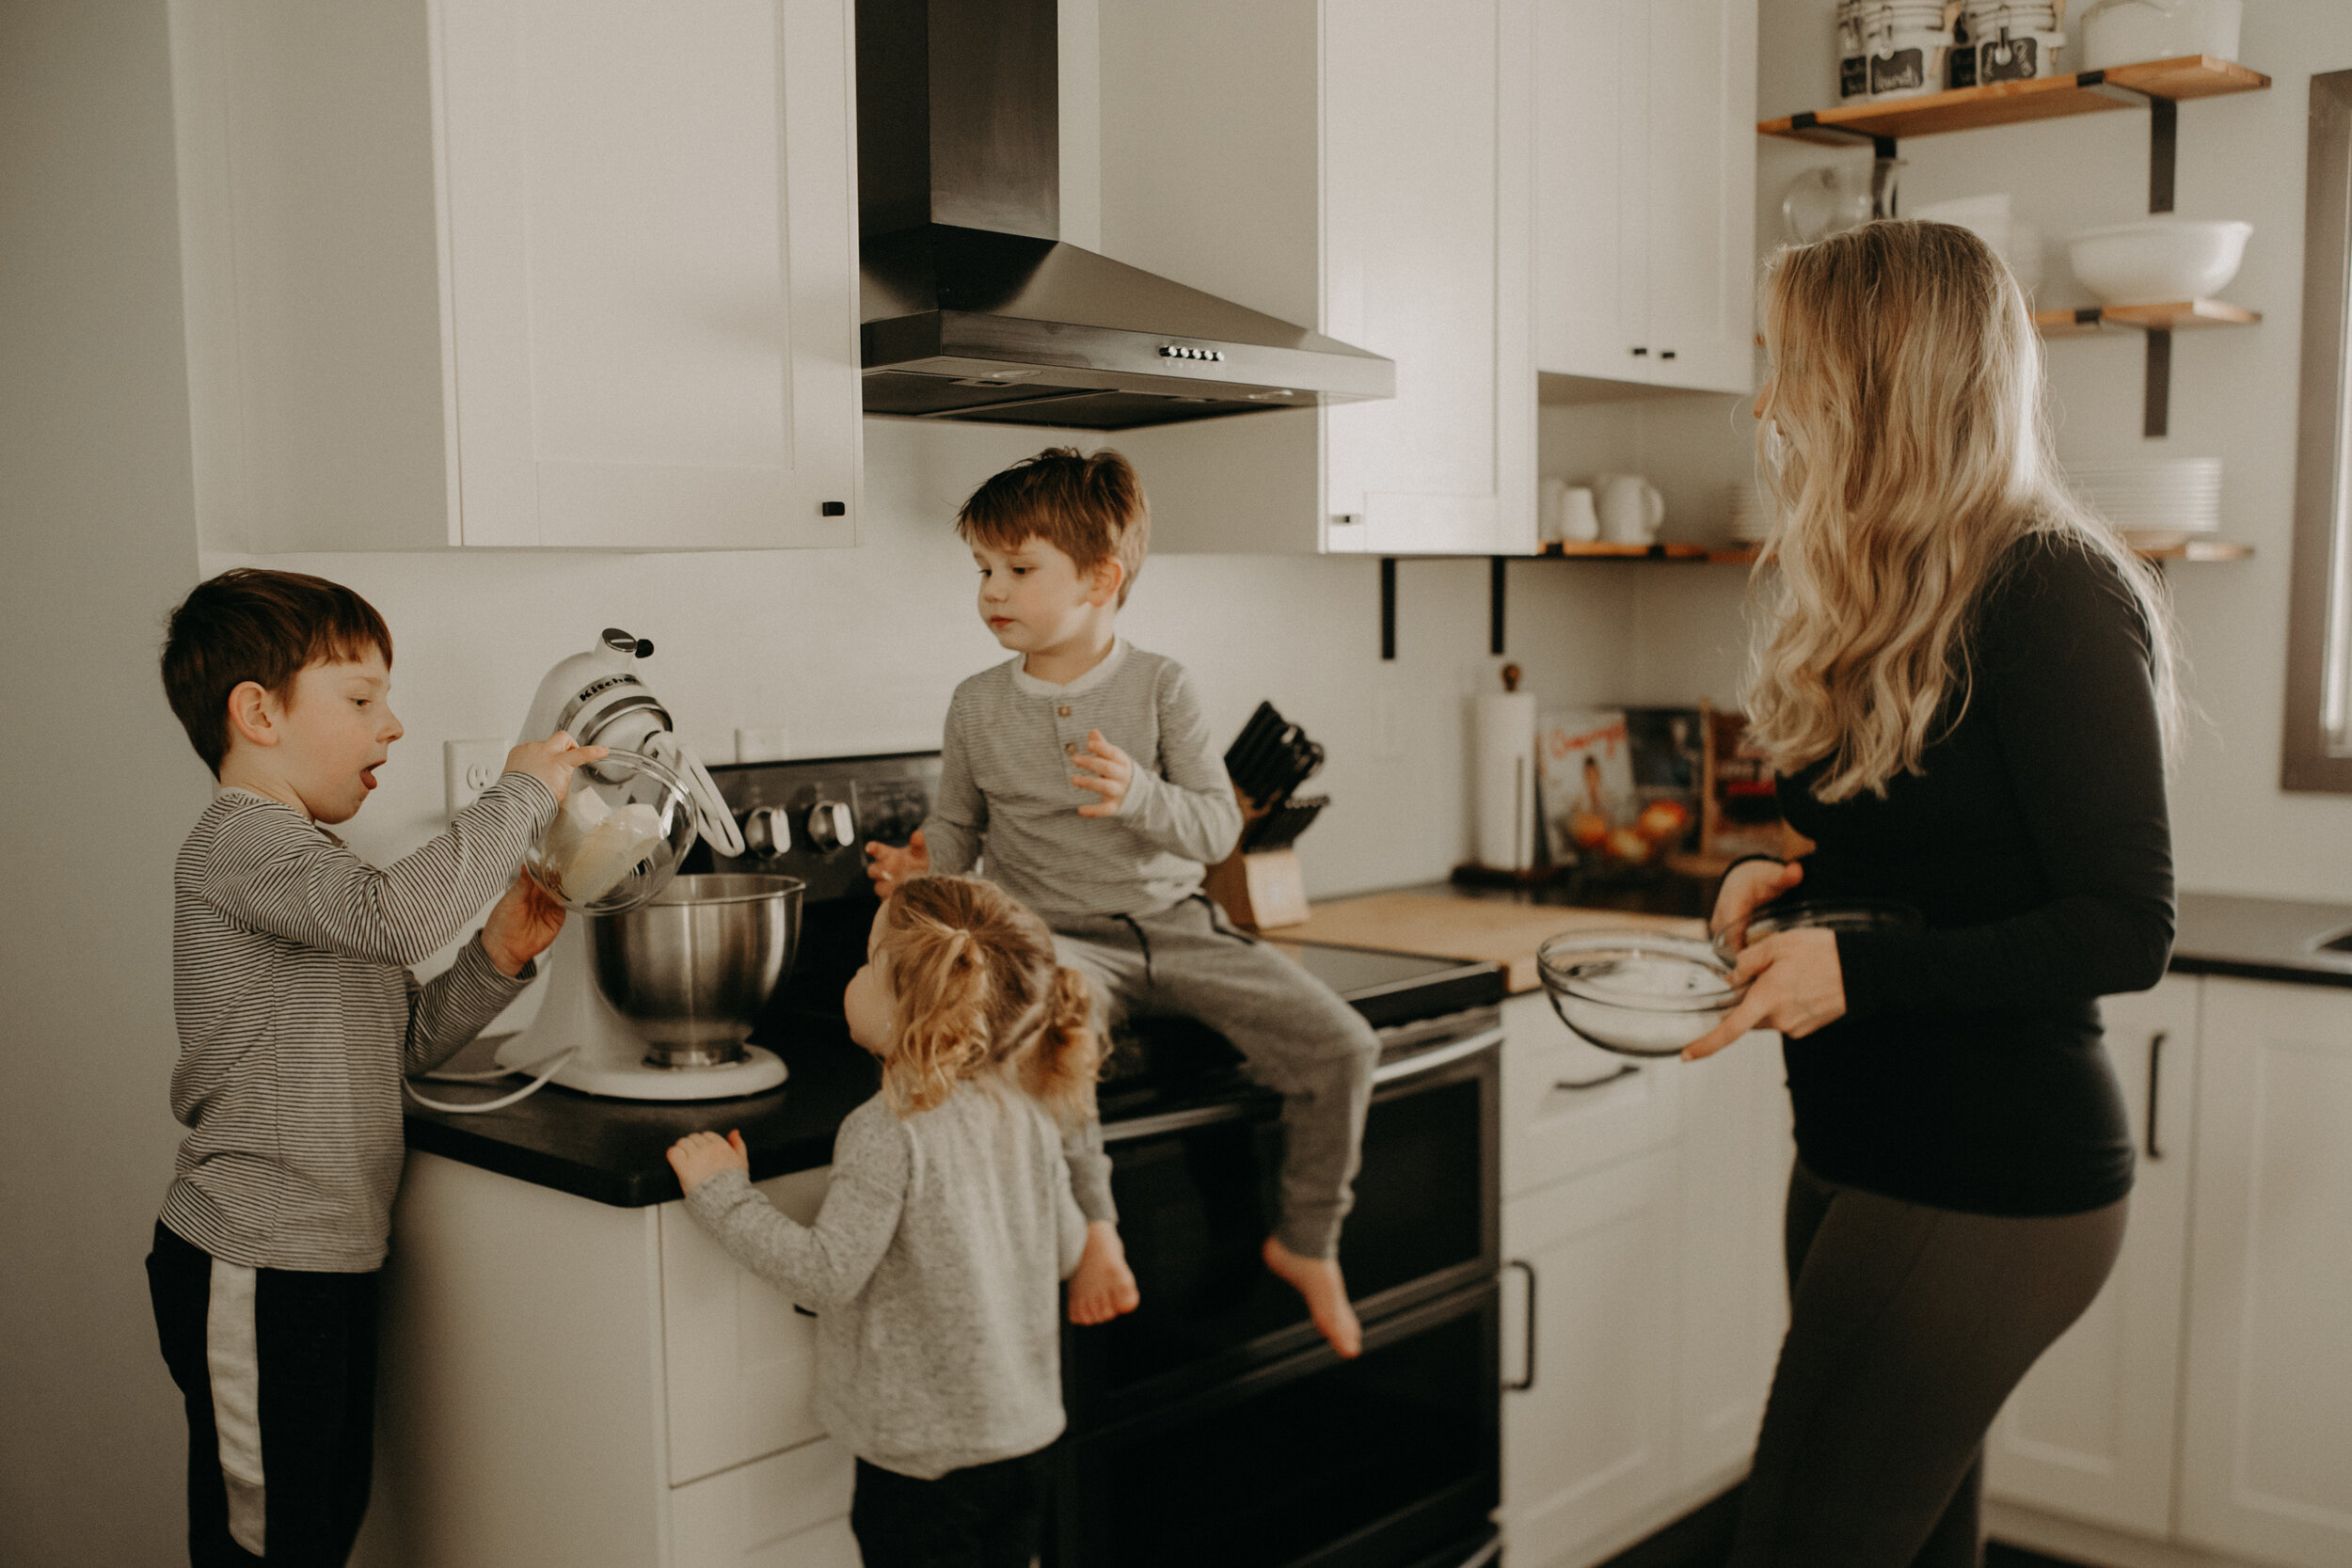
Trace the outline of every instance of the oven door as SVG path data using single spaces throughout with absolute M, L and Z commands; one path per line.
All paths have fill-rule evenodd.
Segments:
M 1064 1393 L 1073 1433 L 1089 1430 L 1232 1379 L 1271 1360 L 1322 1344 L 1296 1293 L 1267 1273 L 1259 1253 L 1274 1214 L 1282 1136 L 1275 1102 L 1263 1097 L 1105 1129 L 1121 1234 L 1143 1299 L 1139 1309 L 1102 1326 L 1064 1329 Z M 1413 1054 L 1380 1067 L 1367 1119 L 1354 1208 L 1343 1230 L 1341 1260 L 1358 1312 L 1369 1328 L 1382 1318 L 1494 1277 L 1499 1270 L 1499 1023 L 1489 1010 L 1460 1020 L 1449 1037 L 1423 1034 Z
M 1319 1345 L 1261 1366 L 1242 1377 L 1064 1443 L 1058 1449 L 1052 1568 L 1458 1568 L 1492 1558 L 1494 1532 L 1487 1517 L 1499 1502 L 1500 1392 L 1498 1379 L 1499 1287 L 1490 1279 L 1368 1324 L 1362 1356 L 1343 1362 Z

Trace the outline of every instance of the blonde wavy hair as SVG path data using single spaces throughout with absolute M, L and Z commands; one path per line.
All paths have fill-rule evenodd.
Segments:
M 2065 487 L 2050 448 L 2038 341 L 2023 293 L 2000 260 L 1970 230 L 1943 223 L 1884 220 L 1779 254 L 1764 288 L 1765 341 L 1774 371 L 1758 432 L 1759 471 L 1780 512 L 1754 578 L 1764 612 L 1747 673 L 1749 736 L 1783 774 L 1823 763 L 1811 792 L 1823 802 L 1884 792 L 1894 775 L 1919 771 L 1922 752 L 1965 713 L 1971 688 L 1968 638 L 1974 613 L 2013 545 L 2039 536 L 2109 562 L 2146 639 L 2168 755 L 2181 730 L 2172 624 L 2157 575 Z
M 904 880 L 876 916 L 882 927 L 873 954 L 896 1009 L 898 1034 L 882 1064 L 882 1089 L 887 1104 L 903 1118 L 943 1104 L 958 1085 L 999 1072 L 1072 1126 L 1090 1113 L 1102 1053 L 1094 1024 L 1092 986 L 1080 973 L 1057 965 L 1051 933 L 1040 918 L 995 885 L 967 877 L 920 876 Z

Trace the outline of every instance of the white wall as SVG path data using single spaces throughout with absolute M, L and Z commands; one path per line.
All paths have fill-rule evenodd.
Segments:
M 2183 104 L 2180 111 L 2176 209 L 2186 216 L 2243 218 L 2255 225 L 2245 268 L 2224 293 L 2265 315 L 2259 327 L 2175 336 L 2169 438 L 2149 442 L 2139 436 L 2142 347 L 2138 338 L 2056 341 L 2046 356 L 2061 459 L 2090 461 L 2137 455 L 2217 455 L 2225 461 L 2225 534 L 2257 548 L 2250 562 L 2169 568 L 2195 696 L 2204 713 L 2175 784 L 2173 821 L 2180 884 L 2194 890 L 2320 899 L 2352 898 L 2352 798 L 2283 792 L 2278 787 L 2292 528 L 2308 79 L 2312 72 L 2352 68 L 2352 7 L 2340 0 L 2256 0 L 2248 6 L 2240 60 L 2274 77 L 2270 90 Z M 2066 234 L 2145 214 L 2148 116 L 2126 112 L 1903 142 L 1903 206 L 2004 189 L 2050 239 L 2039 303 L 2058 307 L 2091 301 L 2065 266 Z M 1728 399 L 1691 398 L 1545 410 L 1542 467 L 1547 474 L 1638 467 L 1658 480 L 1669 499 L 1668 538 L 1722 538 L 1716 484 L 1747 467 L 1751 427 Z M 1729 567 L 1605 567 L 1631 578 L 1637 645 L 1630 693 L 1659 702 L 1699 692 L 1728 698 L 1738 686 L 1744 574 Z M 1835 102 L 1831 0 L 1761 0 L 1758 117 L 1770 118 Z M 1766 140 L 1758 153 L 1758 251 L 1778 244 L 1781 197 L 1800 170 L 1869 154 Z
M 0 521 L 7 550 L 0 597 L 8 673 L 0 763 L 9 895 L 0 901 L 0 992 L 7 1013 L 0 1070 L 0 1560 L 18 1568 L 167 1563 L 182 1554 L 183 1443 L 176 1396 L 157 1353 L 141 1264 L 178 1138 L 164 1100 L 174 1047 L 168 973 L 170 860 L 207 795 L 204 775 L 165 706 L 154 665 L 163 614 L 196 578 L 167 36 L 162 0 L 19 0 L 0 8 Z

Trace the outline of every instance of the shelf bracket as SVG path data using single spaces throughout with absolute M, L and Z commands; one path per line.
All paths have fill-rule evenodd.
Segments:
M 1380 628 L 1381 659 L 1392 662 L 1396 657 L 1396 578 L 1397 562 L 1395 557 L 1382 557 L 1379 563 Z
M 1499 657 L 1505 653 L 1505 624 L 1507 587 L 1507 558 L 1501 556 L 1490 557 L 1490 654 Z

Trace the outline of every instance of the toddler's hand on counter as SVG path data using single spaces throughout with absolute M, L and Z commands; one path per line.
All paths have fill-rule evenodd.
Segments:
M 482 931 L 483 947 L 496 968 L 509 978 L 516 976 L 524 967 L 550 945 L 563 927 L 566 912 L 527 872 L 519 874 L 493 909 Z
M 732 1131 L 723 1138 L 712 1132 L 696 1132 L 679 1140 L 665 1154 L 684 1191 L 689 1193 L 723 1170 L 735 1169 L 749 1173 L 748 1150 L 739 1131 Z
M 528 742 L 511 750 L 502 771 L 524 773 L 536 778 L 551 791 L 560 804 L 567 798 L 571 775 L 577 768 L 609 755 L 609 748 L 601 746 L 582 747 L 575 745 L 567 733 L 559 729 L 543 741 Z
M 1089 731 L 1087 751 L 1073 755 L 1074 765 L 1083 771 L 1072 776 L 1073 785 L 1102 795 L 1102 800 L 1078 807 L 1079 816 L 1103 817 L 1118 816 L 1136 775 L 1132 756 L 1106 739 L 1099 731 Z
M 930 856 L 922 832 L 918 829 L 912 835 L 909 844 L 902 848 L 877 842 L 868 842 L 866 871 L 879 896 L 886 900 L 895 893 L 898 883 L 909 878 L 926 875 L 930 869 Z

